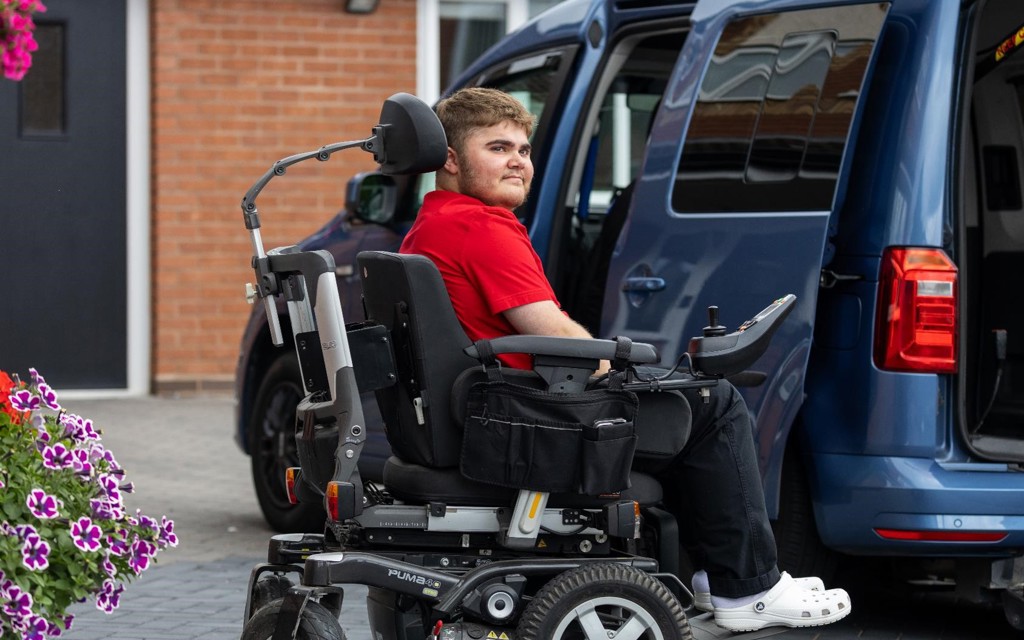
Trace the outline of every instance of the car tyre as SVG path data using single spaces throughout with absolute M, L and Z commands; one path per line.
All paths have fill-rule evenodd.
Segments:
M 294 434 L 296 409 L 304 394 L 299 367 L 295 353 L 287 351 L 276 357 L 267 369 L 255 395 L 250 416 L 248 436 L 252 478 L 259 505 L 268 524 L 278 532 L 322 532 L 326 517 L 323 505 L 319 503 L 301 503 L 293 505 L 288 499 L 285 482 L 286 468 L 299 466 Z
M 839 555 L 823 545 L 817 530 L 806 471 L 800 452 L 793 446 L 789 446 L 785 455 L 780 486 L 780 504 L 778 518 L 772 523 L 778 552 L 778 566 L 794 576 L 818 576 L 828 585 L 834 580 L 839 562 Z

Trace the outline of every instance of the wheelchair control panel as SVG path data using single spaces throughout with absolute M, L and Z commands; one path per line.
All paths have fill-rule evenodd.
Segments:
M 703 329 L 702 336 L 691 338 L 688 349 L 694 370 L 708 376 L 722 377 L 741 372 L 751 366 L 766 350 L 774 334 L 791 311 L 796 301 L 796 295 L 788 294 L 777 299 L 773 303 L 739 326 L 737 330 L 727 334 L 725 327 L 718 325 L 718 307 L 709 307 L 709 325 Z

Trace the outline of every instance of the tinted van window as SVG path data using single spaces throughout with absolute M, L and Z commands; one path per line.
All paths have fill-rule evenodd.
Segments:
M 874 43 L 874 34 L 862 14 L 852 12 L 848 20 L 822 19 L 844 8 L 829 8 L 752 17 L 736 20 L 725 29 L 700 87 L 672 195 L 673 210 L 682 213 L 830 210 L 846 140 Z M 820 24 L 843 24 L 842 32 L 820 28 Z

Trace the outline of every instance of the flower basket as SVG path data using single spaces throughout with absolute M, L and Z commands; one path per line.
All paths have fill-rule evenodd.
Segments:
M 172 522 L 165 517 L 158 521 L 139 512 L 127 514 L 122 497 L 134 489 L 112 453 L 101 444 L 100 433 L 90 420 L 64 411 L 57 401 L 57 396 L 35 369 L 30 369 L 31 381 L 26 383 L 0 370 L 0 636 L 36 640 L 60 636 L 71 627 L 73 617 L 67 613 L 68 606 L 92 598 L 99 609 L 109 614 L 116 609 L 126 584 L 151 566 L 160 550 L 178 545 Z
M 17 81 L 22 79 L 32 64 L 32 53 L 39 48 L 33 34 L 35 26 L 32 16 L 32 12 L 45 12 L 47 7 L 39 0 L 0 0 L 0 66 L 6 78 Z

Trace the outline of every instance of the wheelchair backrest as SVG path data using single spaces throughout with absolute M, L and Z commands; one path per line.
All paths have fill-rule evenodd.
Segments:
M 357 259 L 362 280 L 367 319 L 385 325 L 391 333 L 399 381 L 394 385 L 375 392 L 385 424 L 388 440 L 395 454 L 407 462 L 432 467 L 454 467 L 458 465 L 462 439 L 461 429 L 452 419 L 450 405 L 453 384 L 458 374 L 479 363 L 462 352 L 471 343 L 458 322 L 442 279 L 435 265 L 427 257 L 378 251 L 366 251 L 358 254 Z

